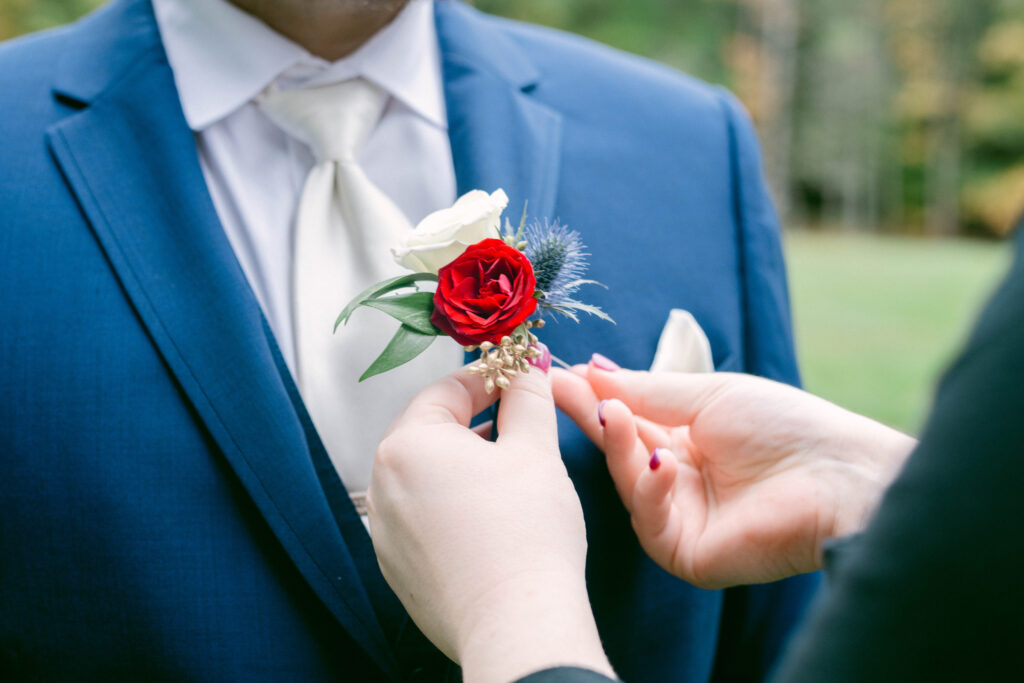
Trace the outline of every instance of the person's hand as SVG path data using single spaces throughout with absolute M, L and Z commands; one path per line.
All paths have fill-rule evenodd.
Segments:
M 644 550 L 662 567 L 696 585 L 708 588 L 772 581 L 820 568 L 822 542 L 860 530 L 915 443 L 911 438 L 790 386 L 746 375 L 629 372 L 599 360 L 572 373 L 555 371 L 555 393 L 558 404 L 606 454 L 609 469 Z
M 424 634 L 451 658 L 461 664 L 466 681 L 508 681 L 553 665 L 572 664 L 612 674 L 601 647 L 585 587 L 586 537 L 581 505 L 560 457 L 549 377 L 537 368 L 515 378 L 509 390 L 502 391 L 498 418 L 499 438 L 493 443 L 468 428 L 471 417 L 486 408 L 496 398 L 485 394 L 482 380 L 461 370 L 421 392 L 395 421 L 377 451 L 367 502 L 371 535 L 383 575 Z

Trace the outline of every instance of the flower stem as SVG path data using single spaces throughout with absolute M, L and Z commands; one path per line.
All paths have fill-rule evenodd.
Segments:
M 572 367 L 567 363 L 553 354 L 551 354 L 551 358 L 553 362 L 561 367 L 566 370 L 572 371 Z

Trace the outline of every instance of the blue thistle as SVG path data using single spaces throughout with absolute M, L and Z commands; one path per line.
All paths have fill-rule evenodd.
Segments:
M 524 253 L 533 266 L 538 294 L 538 306 L 542 311 L 560 314 L 579 322 L 578 313 L 583 312 L 612 321 L 600 308 L 579 302 L 575 297 L 581 286 L 589 284 L 601 284 L 591 280 L 583 279 L 587 267 L 585 247 L 578 232 L 571 230 L 557 220 L 550 222 L 546 220 L 542 223 L 537 221 L 522 227 L 522 238 L 525 243 Z
M 554 223 L 544 222 L 534 222 L 524 228 L 524 238 L 527 244 L 525 254 L 532 264 L 537 283 L 537 289 L 545 293 L 548 301 L 556 301 L 574 292 L 578 287 L 572 287 L 573 283 L 581 279 L 586 270 L 586 259 L 587 254 L 583 252 L 584 246 L 578 232 L 572 231 L 556 220 Z

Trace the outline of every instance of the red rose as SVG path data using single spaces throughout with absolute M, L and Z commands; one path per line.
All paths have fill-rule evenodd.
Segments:
M 534 296 L 536 282 L 532 266 L 523 253 L 498 239 L 487 239 L 466 248 L 466 252 L 438 271 L 438 286 L 433 299 L 434 307 L 431 322 L 462 345 L 477 345 L 487 341 L 497 343 L 525 321 L 536 310 L 537 302 Z

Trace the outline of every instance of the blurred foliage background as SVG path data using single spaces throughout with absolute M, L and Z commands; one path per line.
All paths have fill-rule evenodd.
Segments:
M 476 5 L 489 11 L 565 28 L 669 64 L 734 90 L 752 112 L 765 142 L 766 167 L 782 213 L 794 222 L 854 230 L 938 234 L 1006 234 L 1024 209 L 1024 0 L 650 0 L 477 0 Z
M 483 11 L 568 30 L 659 61 L 736 92 L 754 116 L 764 146 L 766 171 L 785 224 L 797 228 L 786 235 L 798 346 L 808 388 L 839 403 L 912 432 L 925 414 L 933 381 L 959 343 L 978 306 L 1003 271 L 1007 254 L 994 240 L 962 239 L 1006 236 L 1024 209 L 1024 0 L 507 0 L 474 0 Z M 1 0 L 0 40 L 70 21 L 100 4 L 100 0 Z

